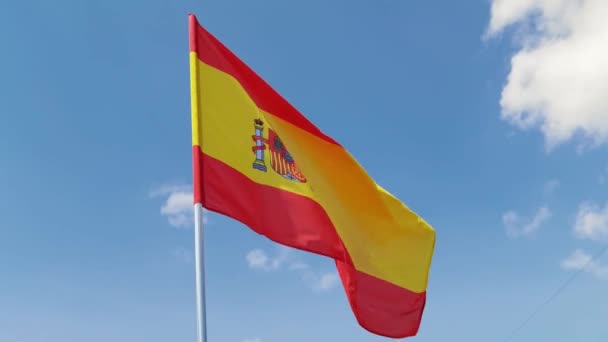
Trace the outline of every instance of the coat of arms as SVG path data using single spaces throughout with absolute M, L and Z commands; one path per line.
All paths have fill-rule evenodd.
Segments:
M 259 118 L 254 120 L 255 133 L 252 137 L 256 145 L 252 147 L 256 159 L 253 163 L 253 168 L 267 173 L 267 167 L 265 161 L 265 152 L 268 151 L 270 158 L 270 165 L 273 170 L 280 175 L 290 180 L 298 182 L 305 183 L 306 179 L 297 166 L 293 158 L 280 138 L 272 129 L 268 129 L 268 137 L 264 138 L 264 122 Z

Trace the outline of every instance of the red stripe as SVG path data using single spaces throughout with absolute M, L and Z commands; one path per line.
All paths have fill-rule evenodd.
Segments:
M 417 335 L 426 303 L 426 292 L 420 293 L 415 293 L 394 285 L 383 280 L 358 271 L 350 264 L 336 261 L 336 265 L 352 310 L 359 324 L 367 330 L 375 334 L 393 338 L 403 338 Z
M 259 108 L 329 142 L 339 145 L 335 140 L 325 134 L 305 117 L 294 107 L 289 103 L 253 70 L 242 61 L 216 38 L 201 26 L 198 22 L 195 16 L 191 14 L 189 18 L 190 44 L 190 51 L 197 53 L 199 59 L 203 62 L 234 77 L 243 87 Z
M 312 199 L 277 188 L 256 183 L 233 168 L 218 160 L 202 153 L 199 146 L 193 146 L 195 169 L 195 200 L 206 208 L 240 221 L 254 231 L 278 243 L 335 259 L 350 305 L 357 320 L 362 327 L 373 333 L 388 337 L 401 338 L 415 335 L 418 330 L 426 298 L 426 293 L 417 294 L 380 279 L 365 274 L 355 269 L 349 256 L 331 221 L 322 207 Z
M 345 249 L 332 223 L 322 207 L 312 199 L 274 187 L 259 184 L 254 182 L 233 168 L 216 159 L 201 153 L 199 146 L 194 146 L 194 153 L 199 155 L 198 159 L 201 166 L 198 177 L 203 190 L 200 200 L 205 208 L 225 215 L 241 222 L 256 232 L 278 243 L 295 248 L 322 255 L 342 261 L 348 261 Z
M 202 182 L 203 176 L 202 158 L 203 154 L 202 154 L 199 146 L 193 146 L 193 156 L 192 160 L 193 164 L 193 200 L 194 204 L 198 203 L 203 204 L 203 186 Z

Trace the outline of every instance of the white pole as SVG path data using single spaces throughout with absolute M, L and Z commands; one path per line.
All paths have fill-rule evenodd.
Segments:
M 195 244 L 196 292 L 197 327 L 197 342 L 207 342 L 206 325 L 206 314 L 205 291 L 204 255 L 204 238 L 203 215 L 203 206 L 199 203 L 194 204 L 194 214 L 195 222 L 194 232 Z

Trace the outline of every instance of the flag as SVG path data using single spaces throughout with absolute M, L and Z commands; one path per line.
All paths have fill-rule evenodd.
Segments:
M 225 215 L 239 221 L 254 231 L 280 244 L 334 259 L 352 311 L 360 326 L 375 334 L 395 338 L 417 335 L 425 305 L 428 277 L 435 241 L 435 230 L 415 213 L 374 181 L 343 146 L 320 130 L 216 38 L 200 25 L 192 13 L 189 18 L 194 194 L 194 201 L 211 211 Z

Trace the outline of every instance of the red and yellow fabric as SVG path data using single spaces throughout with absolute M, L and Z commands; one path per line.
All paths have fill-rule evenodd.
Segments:
M 417 334 L 425 305 L 428 276 L 435 242 L 435 233 L 432 227 L 391 194 L 376 184 L 350 154 L 337 142 L 322 132 L 275 91 L 259 76 L 198 23 L 194 15 L 189 15 L 194 185 L 195 203 L 200 203 L 207 209 L 238 220 L 256 232 L 280 244 L 333 258 L 354 314 L 360 325 L 369 331 L 382 336 L 401 338 Z

